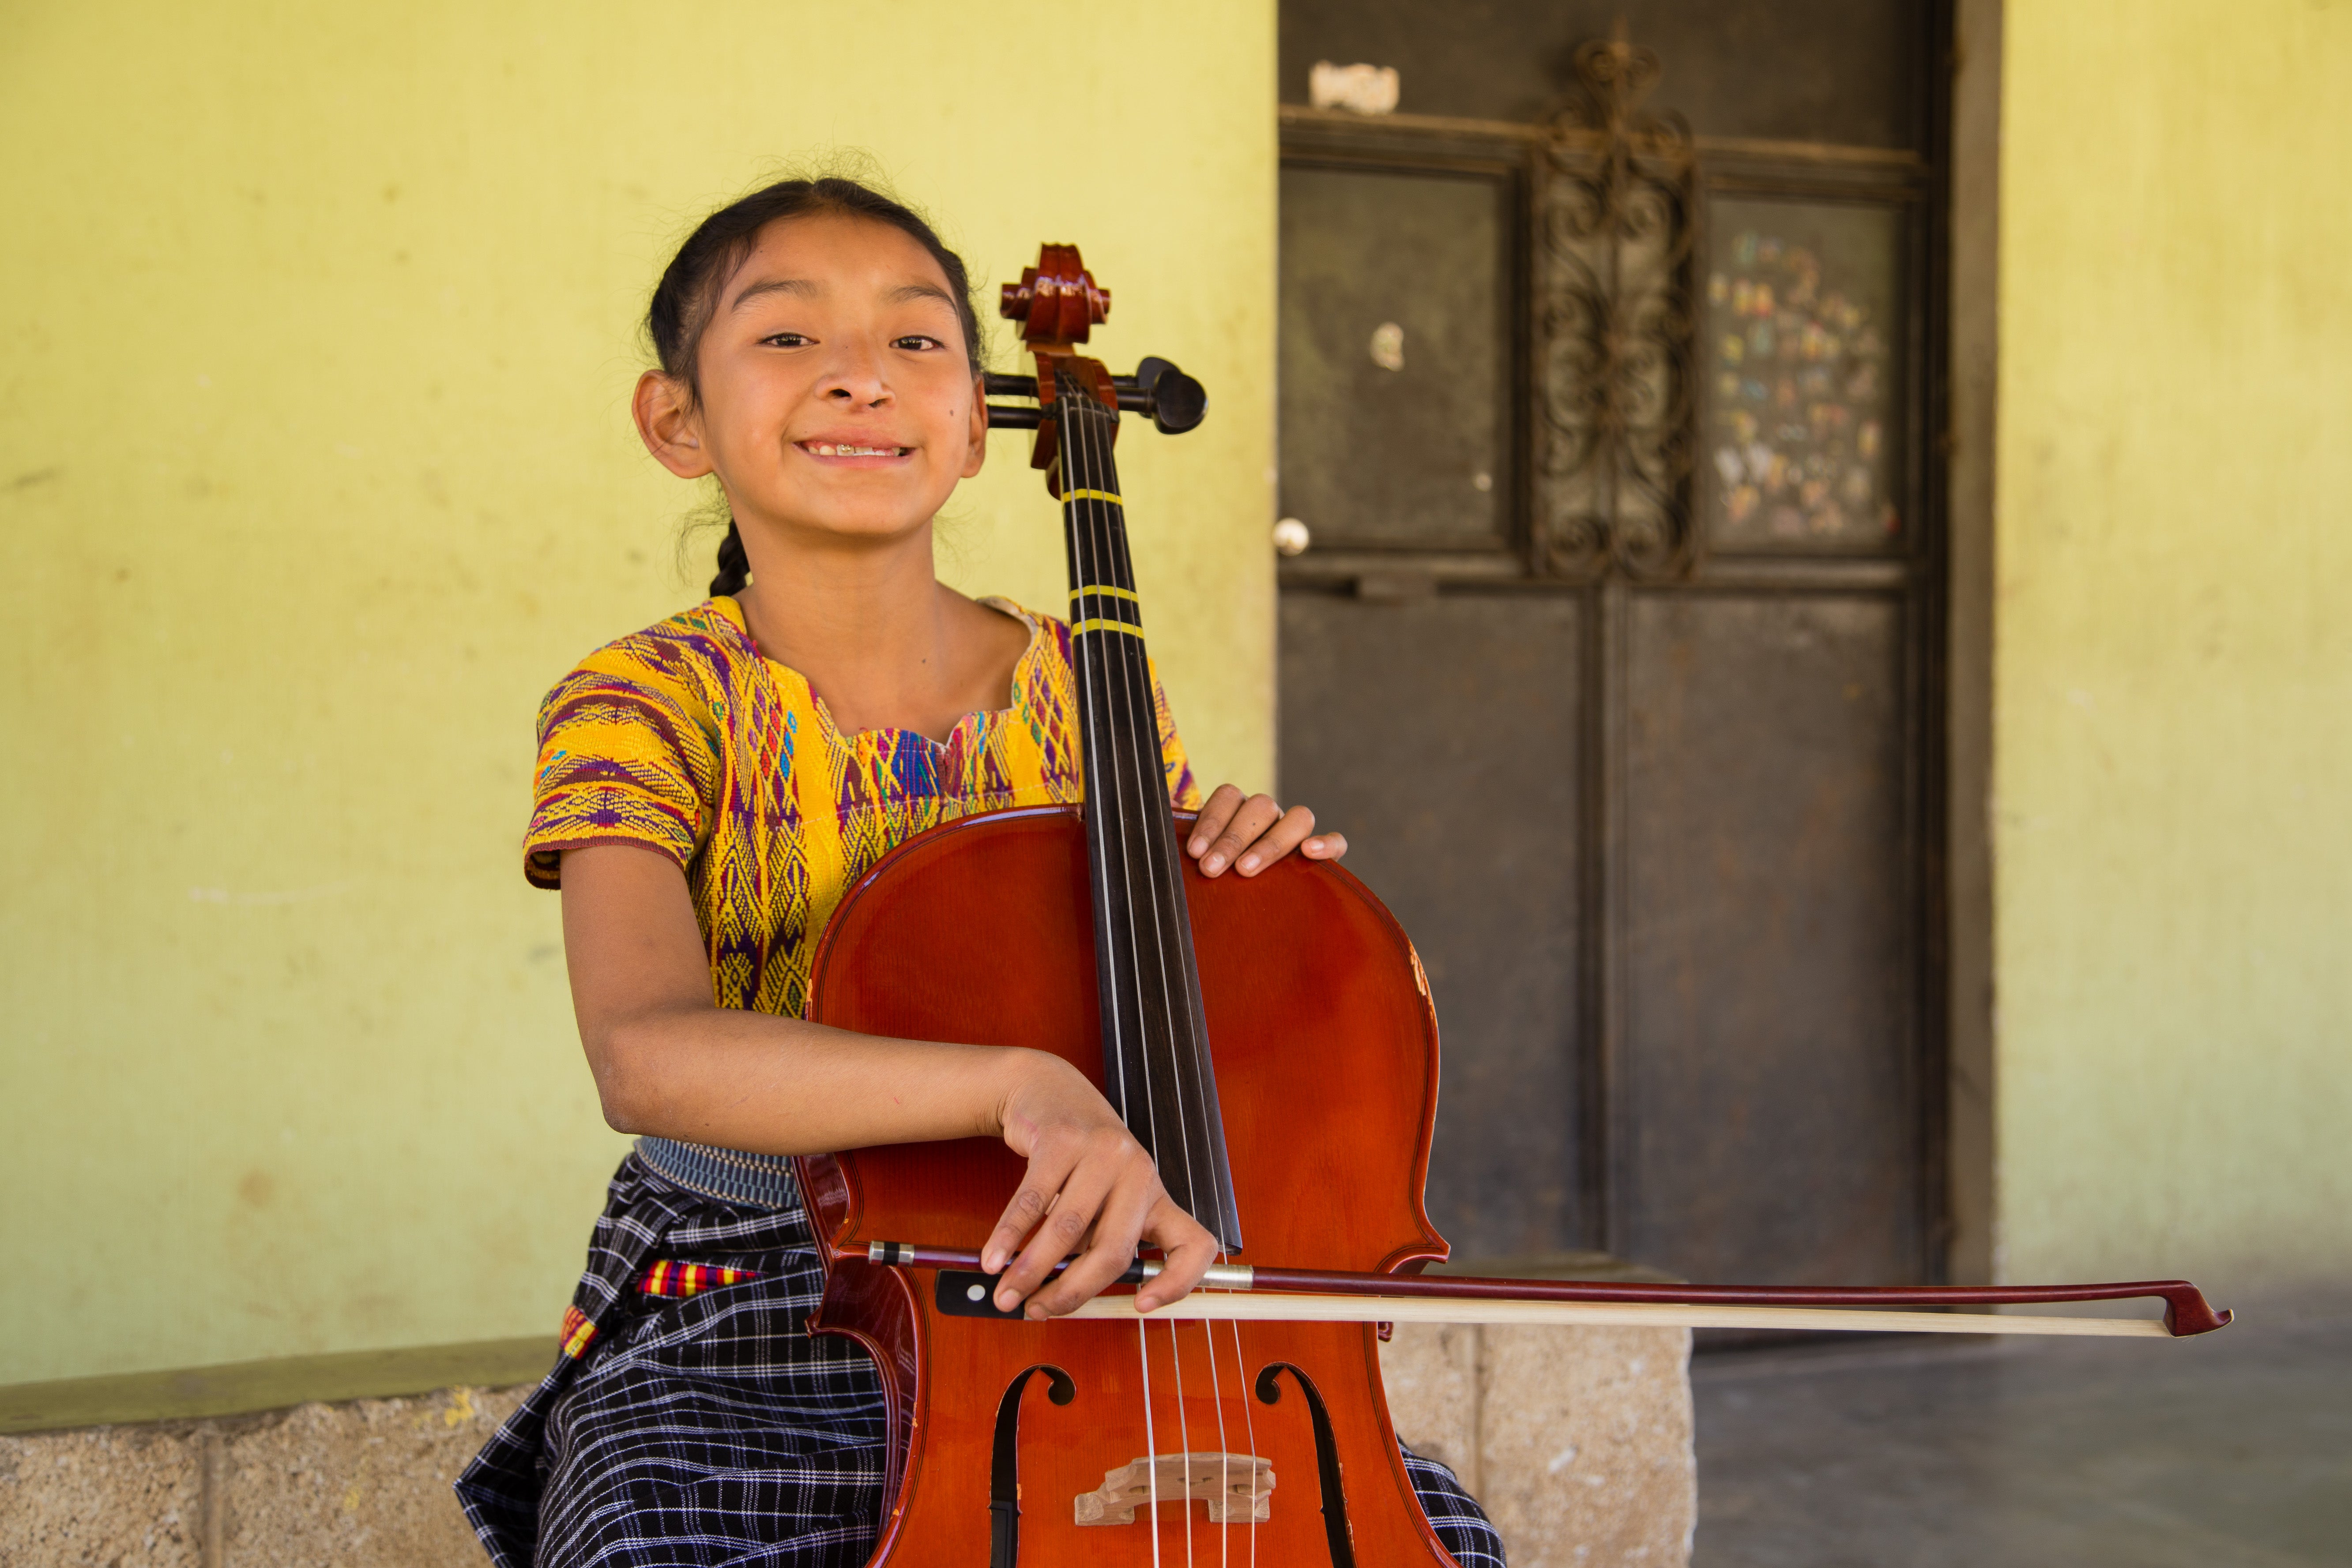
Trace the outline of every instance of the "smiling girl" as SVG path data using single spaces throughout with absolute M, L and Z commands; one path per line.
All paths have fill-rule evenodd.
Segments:
M 854 1342 L 805 1332 L 823 1278 L 788 1156 L 895 1142 L 993 1136 L 1029 1163 L 1022 1192 L 1051 1204 L 1046 1225 L 1016 1198 L 984 1249 L 1003 1304 L 1041 1318 L 1068 1311 L 1112 1281 L 1144 1244 L 1163 1249 L 1168 1268 L 1138 1295 L 1147 1308 L 1181 1298 L 1215 1258 L 1215 1239 L 1166 1194 L 1150 1156 L 1084 1076 L 1051 1052 L 857 1036 L 804 1020 L 811 958 L 841 896 L 886 852 L 912 835 L 970 812 L 1081 800 L 1068 626 L 1002 599 L 970 600 L 936 579 L 933 519 L 986 457 L 979 334 L 964 265 L 913 212 L 851 181 L 781 182 L 713 214 L 688 237 L 655 290 L 647 325 L 659 364 L 638 382 L 633 413 L 647 450 L 680 479 L 717 478 L 731 516 L 708 601 L 591 654 L 546 697 L 525 866 L 533 885 L 561 889 L 567 960 L 580 1034 L 608 1122 L 638 1141 L 614 1177 L 553 1370 L 459 1479 L 459 1500 L 498 1565 L 859 1564 L 869 1555 L 882 1512 L 884 1407 L 875 1367 Z M 1205 876 L 1251 876 L 1289 853 L 1336 859 L 1346 847 L 1306 810 L 1223 784 L 1202 801 L 1158 689 L 1154 694 L 1171 803 L 1201 811 L 1187 848 Z M 1501 1562 L 1500 1541 L 1447 1470 L 1407 1455 L 1442 1541 L 1470 1568 Z

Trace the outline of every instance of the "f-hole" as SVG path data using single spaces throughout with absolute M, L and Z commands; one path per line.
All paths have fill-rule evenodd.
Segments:
M 1031 1376 L 1042 1372 L 1048 1379 L 1048 1397 L 1056 1405 L 1067 1405 L 1075 1396 L 1075 1384 L 1064 1369 L 1042 1363 L 1023 1371 L 1013 1379 L 1001 1399 L 994 1429 L 991 1479 L 991 1568 L 1015 1568 L 1018 1556 L 1019 1521 L 1018 1436 L 1021 1401 Z
M 1321 1506 L 1332 1568 L 1355 1568 L 1350 1532 L 1347 1519 L 1339 1463 L 1332 1425 L 1319 1391 L 1302 1370 L 1288 1363 L 1274 1363 L 1263 1369 L 1255 1383 L 1257 1399 L 1272 1406 L 1280 1399 L 1279 1374 L 1288 1371 L 1307 1402 L 1316 1443 Z

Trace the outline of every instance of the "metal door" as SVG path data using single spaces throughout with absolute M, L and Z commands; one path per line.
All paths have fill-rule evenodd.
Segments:
M 1938 987 L 1942 549 L 1938 510 L 1940 20 L 1894 0 L 1702 5 L 1612 5 L 1285 0 L 1284 92 L 1304 98 L 1315 61 L 1398 66 L 1402 110 L 1375 117 L 1286 103 L 1281 223 L 1281 509 L 1308 537 L 1281 565 L 1282 788 L 1351 835 L 1351 865 L 1393 906 L 1420 947 L 1439 1009 L 1445 1054 L 1430 1208 L 1461 1258 L 1529 1264 L 1594 1248 L 1694 1278 L 1918 1282 L 1940 1275 L 1942 1119 Z

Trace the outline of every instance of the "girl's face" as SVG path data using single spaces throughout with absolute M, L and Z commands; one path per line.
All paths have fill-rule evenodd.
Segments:
M 685 387 L 656 371 L 641 380 L 635 406 L 641 433 L 656 457 L 681 478 L 716 472 L 740 522 L 763 521 L 797 533 L 881 542 L 927 526 L 961 479 L 978 473 L 985 454 L 986 414 L 946 276 L 919 242 L 887 223 L 827 215 L 772 223 L 742 265 L 722 283 L 698 346 L 699 401 L 689 405 Z

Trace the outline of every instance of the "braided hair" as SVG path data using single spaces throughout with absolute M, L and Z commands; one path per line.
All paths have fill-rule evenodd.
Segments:
M 662 371 L 684 384 L 690 396 L 699 400 L 698 349 L 724 282 L 751 252 L 767 225 L 785 218 L 835 215 L 865 218 L 894 226 L 923 246 L 945 274 L 954 299 L 974 374 L 981 371 L 979 321 L 971 302 L 969 272 L 961 257 L 946 247 L 928 222 L 908 206 L 856 181 L 838 176 L 778 181 L 711 214 L 689 235 L 666 269 L 650 300 L 647 331 Z M 749 584 L 750 565 L 739 526 L 731 515 L 717 554 L 718 572 L 709 587 L 711 596 L 738 594 Z

